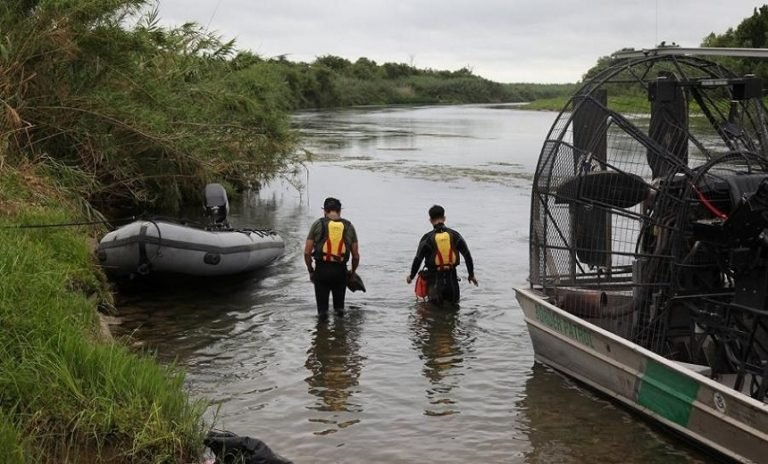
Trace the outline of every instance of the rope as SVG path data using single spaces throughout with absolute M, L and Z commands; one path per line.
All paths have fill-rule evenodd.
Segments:
M 0 230 L 11 230 L 34 229 L 52 228 L 75 227 L 79 226 L 103 224 L 114 230 L 115 228 L 108 220 L 97 220 L 95 221 L 88 221 L 61 223 L 39 224 L 21 224 L 0 226 Z M 161 233 L 158 225 L 156 221 L 163 221 L 178 222 L 178 220 L 158 216 L 147 219 L 143 219 L 138 216 L 131 216 L 112 220 L 112 222 L 129 222 L 141 219 L 152 223 L 156 228 L 158 232 L 158 238 L 161 239 Z M 252 233 L 262 237 L 281 233 L 271 229 L 255 229 L 245 228 L 243 229 L 229 229 L 221 231 Z M 179 225 L 192 226 L 205 230 L 203 224 L 187 220 L 183 220 Z
M 0 230 L 21 229 L 55 228 L 60 227 L 71 227 L 89 225 L 104 224 L 112 228 L 112 226 L 107 220 L 98 220 L 94 221 L 73 222 L 63 223 L 37 224 L 23 224 L 0 226 Z M 118 222 L 134 220 L 137 218 L 135 217 L 128 217 L 124 218 L 120 218 L 113 221 Z

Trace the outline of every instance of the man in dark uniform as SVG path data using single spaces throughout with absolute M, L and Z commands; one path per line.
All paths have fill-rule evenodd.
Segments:
M 433 226 L 433 230 L 424 235 L 419 244 L 416 256 L 413 261 L 410 273 L 405 281 L 410 284 L 421 268 L 421 263 L 425 262 L 427 269 L 423 275 L 428 284 L 428 295 L 429 301 L 439 304 L 443 302 L 458 303 L 460 296 L 456 267 L 460 264 L 459 254 L 463 255 L 468 273 L 468 280 L 476 286 L 478 282 L 474 275 L 474 267 L 472 258 L 466 242 L 458 232 L 445 226 L 445 209 L 437 204 L 429 209 L 430 222 Z
M 347 220 L 341 218 L 341 203 L 338 199 L 330 197 L 324 200 L 324 217 L 319 219 L 312 224 L 305 244 L 304 257 L 310 279 L 314 284 L 318 315 L 323 318 L 327 317 L 329 308 L 329 295 L 332 294 L 334 311 L 339 316 L 343 315 L 347 278 L 356 272 L 360 259 L 356 232 L 352 224 Z M 351 255 L 351 269 L 347 271 L 347 263 Z

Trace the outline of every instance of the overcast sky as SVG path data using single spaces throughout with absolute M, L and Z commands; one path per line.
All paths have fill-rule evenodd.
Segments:
M 286 55 L 290 60 L 312 62 L 316 57 L 329 54 L 341 56 L 353 61 L 360 57 L 367 57 L 379 63 L 389 62 L 408 63 L 421 68 L 454 70 L 468 66 L 475 74 L 500 82 L 575 82 L 601 57 L 625 47 L 648 48 L 661 41 L 675 42 L 685 47 L 699 46 L 703 38 L 711 32 L 721 33 L 737 25 L 764 2 L 742 0 L 285 0 L 159 0 L 162 19 L 167 25 L 196 21 L 227 38 L 236 38 L 239 48 L 251 50 L 264 57 Z

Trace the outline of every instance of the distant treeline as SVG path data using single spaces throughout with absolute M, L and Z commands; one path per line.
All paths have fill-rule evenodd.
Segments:
M 764 5 L 759 8 L 755 7 L 752 16 L 746 18 L 735 28 L 729 28 L 726 32 L 719 34 L 712 33 L 703 40 L 702 46 L 711 47 L 768 48 L 768 5 Z M 718 58 L 722 64 L 740 75 L 751 73 L 763 79 L 764 85 L 768 85 L 768 60 L 753 58 L 742 58 L 728 57 L 726 58 Z
M 752 48 L 768 48 L 768 5 L 753 8 L 753 14 L 745 19 L 734 28 L 729 28 L 722 34 L 711 33 L 702 40 L 701 47 Z M 710 60 L 720 63 L 738 75 L 753 74 L 763 79 L 764 86 L 768 86 L 768 60 L 755 58 L 727 57 L 711 57 Z M 599 58 L 596 64 L 585 73 L 582 80 L 587 80 L 595 76 L 601 71 L 614 64 L 615 60 L 609 56 L 604 56 Z M 677 46 L 674 42 L 670 45 L 663 43 L 659 46 Z M 633 50 L 631 49 L 622 49 L 618 51 Z
M 249 52 L 241 52 L 233 60 L 237 68 L 251 68 L 267 75 L 274 76 L 278 84 L 285 84 L 280 104 L 287 110 L 311 108 L 321 108 L 363 105 L 488 103 L 529 101 L 566 93 L 572 89 L 572 85 L 562 84 L 534 84 L 528 83 L 502 84 L 474 75 L 471 69 L 465 68 L 453 71 L 444 70 L 422 69 L 403 63 L 388 63 L 378 64 L 372 60 L 362 57 L 353 62 L 341 57 L 330 55 L 320 57 L 310 63 L 293 62 L 281 57 L 270 59 L 263 59 Z

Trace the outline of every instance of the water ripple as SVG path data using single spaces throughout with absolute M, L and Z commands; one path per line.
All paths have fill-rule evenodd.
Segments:
M 220 427 L 260 438 L 295 462 L 374 463 L 426 462 L 559 463 L 602 462 L 657 463 L 703 462 L 689 450 L 657 434 L 627 414 L 549 370 L 535 367 L 530 341 L 512 287 L 527 285 L 529 184 L 542 141 L 554 115 L 471 105 L 456 107 L 389 108 L 304 113 L 296 116 L 308 146 L 320 153 L 306 178 L 275 183 L 232 202 L 234 225 L 271 227 L 286 238 L 286 255 L 266 269 L 245 278 L 188 288 L 166 287 L 122 299 L 120 333 L 163 359 L 185 365 L 190 390 L 215 402 L 209 414 Z M 341 197 L 344 215 L 354 223 L 361 241 L 361 271 L 368 293 L 347 293 L 347 314 L 323 322 L 317 318 L 312 287 L 303 264 L 303 244 L 310 225 L 319 215 L 323 197 Z M 425 211 L 436 202 L 446 207 L 449 225 L 462 232 L 472 250 L 480 287 L 469 286 L 463 267 L 460 309 L 445 310 L 418 303 L 405 280 L 419 237 L 430 228 Z M 300 194 L 293 185 L 304 184 Z

